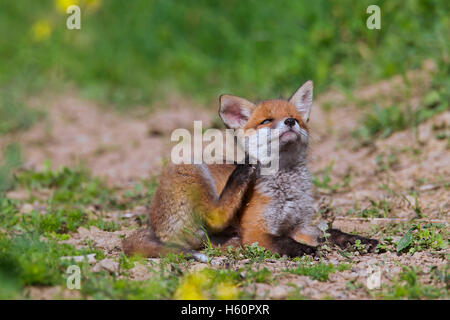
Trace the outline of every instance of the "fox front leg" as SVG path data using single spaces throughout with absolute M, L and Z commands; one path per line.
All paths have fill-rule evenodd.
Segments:
M 257 165 L 242 164 L 238 164 L 227 180 L 226 184 L 219 196 L 214 199 L 209 199 L 208 206 L 205 211 L 206 211 L 205 217 L 204 217 L 207 229 L 215 233 L 221 232 L 227 228 L 235 216 L 236 212 L 241 208 L 244 196 L 249 186 L 253 180 L 257 169 Z

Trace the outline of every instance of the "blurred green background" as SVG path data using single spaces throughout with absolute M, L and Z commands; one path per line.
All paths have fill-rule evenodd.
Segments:
M 369 1 L 340 0 L 294 1 L 290 0 L 268 1 L 241 1 L 235 0 L 211 1 L 135 0 L 131 1 L 111 0 L 46 0 L 38 1 L 16 0 L 2 0 L 0 6 L 0 81 L 3 103 L 8 103 L 24 94 L 44 90 L 50 90 L 73 85 L 85 96 L 123 106 L 151 103 L 174 91 L 208 102 L 224 91 L 253 97 L 268 97 L 290 94 L 303 80 L 314 79 L 317 89 L 322 90 L 331 85 L 347 88 L 361 82 L 388 77 L 419 66 L 425 58 L 434 58 L 439 61 L 448 56 L 450 21 L 450 4 L 447 0 Z M 66 28 L 64 7 L 72 3 L 80 5 L 82 12 L 82 30 L 70 30 Z M 366 7 L 372 3 L 381 6 L 381 30 L 368 30 L 366 26 Z
M 28 128 L 41 115 L 27 108 L 27 99 L 45 92 L 56 92 L 73 89 L 83 97 L 125 110 L 136 105 L 150 106 L 156 101 L 162 101 L 172 94 L 186 96 L 206 105 L 215 101 L 220 93 L 226 92 L 253 98 L 268 98 L 288 95 L 305 80 L 313 78 L 317 93 L 333 86 L 341 90 L 348 90 L 358 85 L 385 78 L 419 67 L 424 60 L 432 58 L 440 71 L 440 80 L 448 93 L 448 75 L 450 20 L 450 2 L 446 0 L 379 1 L 329 0 L 302 1 L 282 0 L 275 1 L 237 0 L 205 1 L 143 0 L 124 1 L 120 0 L 1 0 L 0 6 L 0 135 Z M 369 30 L 366 26 L 366 9 L 371 3 L 381 6 L 381 30 Z M 66 29 L 66 7 L 74 3 L 81 7 L 81 30 Z

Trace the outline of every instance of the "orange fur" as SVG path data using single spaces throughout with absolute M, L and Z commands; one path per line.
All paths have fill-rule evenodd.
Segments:
M 316 246 L 318 243 L 317 238 L 310 235 L 298 233 L 296 233 L 292 238 L 298 242 L 304 243 L 309 245 L 312 246 Z
M 258 129 L 264 127 L 270 127 L 271 123 L 263 125 L 262 126 L 261 122 L 267 119 L 282 119 L 288 117 L 296 119 L 301 127 L 306 130 L 308 129 L 301 115 L 295 107 L 295 106 L 288 102 L 284 100 L 269 100 L 261 103 L 254 111 L 251 117 L 244 127 L 244 130 L 251 129 Z
M 240 223 L 242 242 L 242 244 L 252 244 L 250 243 L 258 242 L 260 246 L 267 247 L 265 248 L 270 249 L 271 245 L 269 240 L 266 236 L 268 231 L 263 214 L 265 206 L 269 203 L 270 200 L 271 199 L 255 191 L 251 193 L 248 203 L 244 204 L 241 215 Z

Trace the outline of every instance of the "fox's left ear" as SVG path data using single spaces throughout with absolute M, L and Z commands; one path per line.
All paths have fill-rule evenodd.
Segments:
M 289 102 L 293 104 L 302 115 L 304 122 L 308 122 L 312 104 L 313 92 L 313 82 L 310 80 L 308 80 L 293 94 L 289 100 Z
M 220 102 L 219 115 L 222 120 L 227 127 L 227 128 L 236 129 L 243 128 L 250 117 L 253 111 L 257 107 L 253 103 L 243 98 L 230 95 L 224 94 L 219 97 Z

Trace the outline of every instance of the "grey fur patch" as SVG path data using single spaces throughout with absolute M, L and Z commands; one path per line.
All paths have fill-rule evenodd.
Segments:
M 296 144 L 285 150 L 280 155 L 280 168 L 275 174 L 258 177 L 256 185 L 257 190 L 271 199 L 265 210 L 264 214 L 269 231 L 274 236 L 289 235 L 296 231 L 300 230 L 308 234 L 316 235 L 316 229 L 310 226 L 311 219 L 314 214 L 312 191 L 311 177 L 306 164 L 306 151 L 307 147 L 303 144 Z

